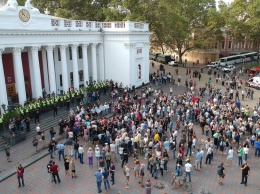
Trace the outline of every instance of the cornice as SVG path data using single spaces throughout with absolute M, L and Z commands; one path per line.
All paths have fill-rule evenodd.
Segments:
M 18 31 L 20 32 L 15 31 L 11 31 L 1 30 L 0 28 L 0 35 L 7 36 L 45 36 L 43 35 L 47 36 L 51 35 L 52 36 L 57 36 L 66 35 L 77 36 L 96 35 L 101 35 L 101 32 L 85 31 Z M 122 35 L 150 35 L 153 33 L 149 32 L 140 32 L 126 31 L 122 31 L 118 32 L 114 31 L 112 32 L 105 32 L 104 35 L 111 35 L 115 36 Z

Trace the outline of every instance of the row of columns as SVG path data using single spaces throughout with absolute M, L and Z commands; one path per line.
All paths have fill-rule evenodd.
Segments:
M 40 46 L 31 46 L 28 52 L 30 74 L 31 76 L 31 86 L 33 95 L 37 98 L 42 96 L 42 86 L 40 68 L 38 53 Z M 13 57 L 14 70 L 16 85 L 16 90 L 18 94 L 19 98 L 19 102 L 22 106 L 27 99 L 26 94 L 24 76 L 22 60 L 21 54 L 24 47 L 17 47 L 12 49 Z M 45 47 L 46 50 L 42 49 L 43 54 L 42 55 L 44 60 L 48 63 L 48 67 L 45 65 L 43 65 L 44 73 L 44 78 L 45 86 L 49 89 L 50 93 L 57 91 L 53 51 L 55 47 L 54 45 L 49 45 Z M 63 89 L 64 92 L 67 92 L 70 86 L 69 87 L 70 80 L 68 74 L 66 50 L 68 45 L 59 46 L 61 57 L 61 62 Z M 0 87 L 2 90 L 0 93 L 0 103 L 8 105 L 8 101 L 7 97 L 6 86 L 4 71 L 2 58 L 2 54 L 5 48 L 0 48 Z M 73 88 L 79 88 L 78 60 L 77 53 L 78 48 L 79 44 L 74 44 L 71 46 L 72 52 L 73 76 Z M 89 80 L 88 57 L 88 47 L 89 43 L 83 43 L 82 46 L 83 68 L 84 76 L 84 86 Z M 97 43 L 91 43 L 92 63 L 92 74 L 93 80 L 98 80 L 97 59 Z M 44 57 L 47 50 L 47 61 Z M 102 59 L 100 59 L 102 65 L 105 65 L 102 63 Z

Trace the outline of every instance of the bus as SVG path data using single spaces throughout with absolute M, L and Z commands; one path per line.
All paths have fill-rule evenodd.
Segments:
M 243 62 L 247 62 L 257 60 L 258 58 L 258 53 L 256 52 L 253 52 L 249 53 L 241 54 L 242 60 Z
M 234 65 L 238 63 L 241 63 L 242 62 L 242 58 L 241 55 L 233 55 L 235 56 L 231 56 L 220 58 L 219 62 L 220 60 L 220 66 L 223 66 Z

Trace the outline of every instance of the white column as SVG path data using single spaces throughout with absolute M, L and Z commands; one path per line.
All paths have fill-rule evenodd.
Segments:
M 49 94 L 50 92 L 49 82 L 48 69 L 47 59 L 46 54 L 46 50 L 44 49 L 43 48 L 41 52 L 42 54 L 43 69 L 44 73 L 44 84 L 46 93 Z
M 93 81 L 97 81 L 98 78 L 97 73 L 97 59 L 96 54 L 97 56 L 96 52 L 96 48 L 97 44 L 96 43 L 92 43 L 92 48 L 91 46 L 92 50 L 92 67 Z
M 66 51 L 67 45 L 63 45 L 59 47 L 60 49 L 61 57 L 62 73 L 62 78 L 63 92 L 67 93 L 66 92 L 68 91 L 69 87 L 69 82 L 68 71 L 67 64 Z
M 5 111 L 3 110 L 1 105 L 4 104 L 6 105 L 6 109 L 8 105 L 8 101 L 6 89 L 6 85 L 4 71 L 2 58 L 2 54 L 4 50 L 4 49 L 1 48 L 0 51 L 0 88 L 2 88 L 0 94 L 0 105 L 1 113 L 2 113 Z
M 90 83 L 89 82 L 89 76 L 88 61 L 88 55 L 87 51 L 88 47 L 89 44 L 82 44 L 82 48 L 83 62 L 83 71 L 84 79 L 84 83 L 85 87 L 87 85 L 86 82 Z
M 19 98 L 19 103 L 22 105 L 24 105 L 24 103 L 26 100 L 26 93 L 25 86 L 24 75 L 22 62 L 21 55 L 21 51 L 24 49 L 20 47 L 15 47 L 17 48 L 13 48 L 13 56 L 14 68 L 15 76 L 16 86 L 16 90 L 18 94 Z
M 74 89 L 79 89 L 79 81 L 78 66 L 78 57 L 77 52 L 78 46 L 79 45 L 75 44 L 71 46 L 72 52 L 73 69 L 73 85 Z
M 105 79 L 105 67 L 103 51 L 103 43 L 99 43 L 98 50 L 99 48 L 99 61 L 100 65 L 99 63 L 100 71 L 100 81 L 104 81 Z
M 32 46 L 31 48 L 32 54 L 33 68 L 35 84 L 35 92 L 36 98 L 42 97 L 42 86 L 41 77 L 39 61 L 38 53 L 39 47 L 37 46 Z
M 30 78 L 31 88 L 32 98 L 36 98 L 37 97 L 35 93 L 36 89 L 35 91 L 35 81 L 34 76 L 35 78 L 34 73 L 33 66 L 32 53 L 32 52 L 29 48 L 28 52 L 29 68 L 30 74 Z
M 54 92 L 56 94 L 57 90 L 56 92 L 56 83 L 55 72 L 54 63 L 53 52 L 54 46 L 52 45 L 50 45 L 46 47 L 47 52 L 48 68 L 49 76 L 50 90 L 50 94 Z

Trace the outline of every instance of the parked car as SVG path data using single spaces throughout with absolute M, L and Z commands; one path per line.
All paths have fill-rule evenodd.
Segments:
M 230 72 L 236 69 L 237 68 L 233 65 L 228 65 L 230 66 L 223 67 L 222 70 L 224 72 Z
M 167 63 L 169 64 L 167 65 L 172 66 L 178 66 L 178 62 L 174 61 L 171 61 Z
M 219 67 L 219 62 L 211 62 L 211 63 L 206 66 L 208 67 L 215 68 Z

